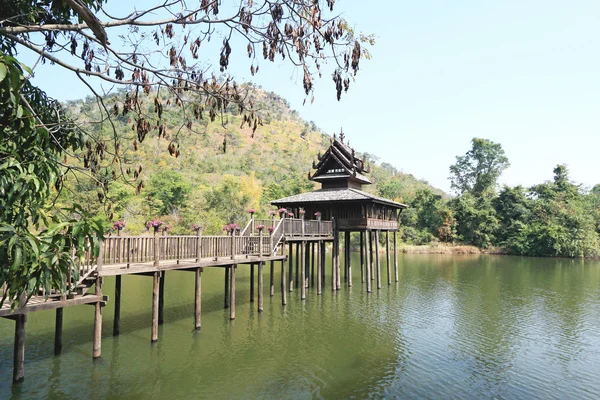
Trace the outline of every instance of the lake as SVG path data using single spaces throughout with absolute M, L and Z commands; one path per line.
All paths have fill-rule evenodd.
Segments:
M 299 289 L 288 295 L 288 305 L 282 308 L 276 271 L 276 297 L 268 297 L 268 264 L 265 270 L 265 304 L 261 314 L 249 300 L 249 267 L 238 267 L 236 288 L 236 321 L 229 321 L 229 311 L 223 309 L 223 269 L 205 269 L 203 276 L 202 330 L 193 331 L 194 274 L 187 272 L 169 272 L 166 277 L 164 324 L 159 329 L 159 343 L 150 344 L 152 278 L 140 276 L 124 276 L 120 336 L 112 337 L 113 303 L 104 308 L 102 359 L 92 361 L 93 306 L 68 307 L 64 312 L 63 353 L 53 356 L 54 311 L 31 313 L 27 321 L 25 382 L 11 386 L 14 321 L 0 319 L 0 398 L 144 398 L 148 399 L 339 398 L 502 398 L 579 399 L 600 397 L 600 262 L 591 261 L 493 256 L 405 255 L 399 258 L 399 282 L 387 285 L 385 258 L 382 268 L 383 288 L 368 295 L 360 280 L 358 254 L 353 255 L 354 286 L 333 293 L 328 283 L 321 297 L 311 288 L 302 302 Z M 103 293 L 114 296 L 114 278 L 106 278 Z

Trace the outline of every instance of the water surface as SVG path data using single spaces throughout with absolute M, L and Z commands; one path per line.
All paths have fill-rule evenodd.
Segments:
M 383 289 L 368 295 L 361 282 L 355 254 L 353 288 L 332 293 L 328 284 L 321 297 L 312 288 L 302 302 L 298 290 L 288 295 L 288 306 L 281 307 L 278 285 L 275 297 L 268 297 L 268 277 L 265 273 L 265 312 L 257 313 L 255 303 L 249 303 L 249 267 L 238 268 L 236 320 L 230 322 L 228 310 L 223 309 L 223 270 L 207 269 L 203 275 L 202 331 L 193 331 L 193 274 L 189 272 L 168 272 L 166 279 L 165 302 L 165 324 L 160 327 L 158 344 L 150 345 L 152 278 L 131 276 L 123 277 L 121 336 L 112 337 L 112 303 L 105 308 L 101 360 L 92 362 L 93 306 L 68 307 L 64 312 L 63 354 L 53 356 L 54 311 L 31 313 L 27 322 L 25 382 L 11 386 L 14 322 L 0 319 L 0 398 L 146 398 L 150 399 L 177 398 L 243 399 L 248 398 L 521 398 L 564 399 L 600 398 L 600 263 L 590 261 L 484 256 L 404 255 L 399 260 L 400 281 L 389 286 L 382 266 Z M 113 297 L 114 278 L 105 281 L 104 292 Z

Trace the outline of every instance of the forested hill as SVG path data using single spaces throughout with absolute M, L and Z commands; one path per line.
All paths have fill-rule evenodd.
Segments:
M 134 184 L 125 184 L 122 179 L 110 185 L 109 196 L 114 220 L 124 219 L 128 233 L 135 234 L 145 231 L 144 223 L 153 218 L 159 218 L 171 226 L 174 232 L 187 233 L 192 224 L 203 224 L 207 233 L 217 233 L 225 223 L 235 222 L 240 224 L 247 220 L 247 209 L 256 208 L 260 215 L 266 215 L 271 200 L 314 189 L 320 187 L 306 178 L 314 159 L 329 146 L 331 136 L 321 131 L 314 123 L 302 120 L 285 99 L 273 93 L 254 87 L 251 92 L 255 107 L 262 118 L 262 126 L 258 126 L 255 132 L 249 127 L 240 128 L 242 118 L 232 106 L 225 115 L 211 122 L 208 116 L 195 121 L 191 132 L 186 128 L 182 109 L 175 105 L 166 105 L 162 114 L 167 128 L 164 137 L 158 137 L 158 132 L 151 131 L 141 144 L 137 142 L 130 117 L 121 115 L 114 118 L 119 135 L 130 147 L 134 140 L 138 151 L 127 151 L 131 171 L 143 166 L 139 179 Z M 400 202 L 411 202 L 419 189 L 428 189 L 443 196 L 443 192 L 408 174 L 399 171 L 390 164 L 380 163 L 374 155 L 364 154 L 373 169 L 369 176 L 374 184 L 365 186 L 365 190 Z M 67 178 L 67 189 L 61 193 L 60 206 L 80 202 L 92 213 L 105 214 L 98 200 L 98 188 L 89 181 Z M 98 120 L 99 114 L 95 98 L 66 103 L 68 113 L 84 121 Z M 87 128 L 95 135 L 111 140 L 112 129 L 108 123 L 90 124 Z M 171 143 L 178 143 L 179 157 L 171 156 L 168 148 Z M 119 100 L 117 96 L 105 99 L 107 105 Z M 140 180 L 144 182 L 140 192 L 136 195 L 136 186 Z M 149 99 L 149 109 L 153 106 Z

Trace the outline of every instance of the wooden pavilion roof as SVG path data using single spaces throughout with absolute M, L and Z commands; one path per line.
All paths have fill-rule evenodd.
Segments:
M 346 202 L 370 202 L 382 204 L 396 208 L 405 209 L 407 205 L 387 199 L 353 188 L 338 188 L 334 189 L 322 189 L 311 192 L 299 194 L 276 200 L 270 203 L 277 206 L 301 206 L 307 204 Z
M 361 184 L 371 184 L 371 182 L 365 174 L 370 172 L 370 168 L 366 165 L 365 160 L 358 159 L 354 150 L 344 142 L 344 135 L 341 131 L 339 139 L 334 135 L 330 146 L 324 154 L 318 156 L 318 162 L 313 162 L 313 168 L 316 171 L 311 175 L 309 172 L 309 179 L 318 182 L 343 179 L 351 179 L 357 181 Z

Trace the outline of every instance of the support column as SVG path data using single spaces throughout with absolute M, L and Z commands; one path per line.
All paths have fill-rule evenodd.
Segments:
M 303 248 L 304 254 L 303 267 L 305 271 L 304 280 L 305 289 L 309 287 L 310 266 L 311 252 L 311 243 L 307 241 L 303 243 L 304 250 Z
M 235 319 L 235 274 L 237 266 L 233 264 L 230 268 L 231 277 L 230 278 L 230 319 L 233 320 Z
M 393 233 L 393 238 L 394 244 L 393 242 L 394 260 L 394 268 L 395 278 L 395 282 L 399 282 L 398 271 L 398 262 L 397 243 L 397 234 L 395 230 Z
M 296 244 L 296 254 L 295 275 L 294 279 L 296 289 L 297 288 L 299 287 L 299 282 L 300 276 L 299 272 L 301 257 L 301 253 L 300 249 L 301 245 L 301 241 Z
M 306 282 L 305 278 L 306 274 L 306 254 L 305 250 L 306 242 L 299 242 L 301 257 L 302 258 L 301 263 L 302 264 L 301 269 L 301 279 L 300 277 L 301 283 L 301 300 L 304 300 L 306 297 Z
M 321 289 L 324 289 L 326 285 L 326 243 L 323 239 L 321 242 L 321 252 L 320 256 L 321 268 L 321 281 L 322 285 Z
M 61 353 L 62 348 L 62 344 L 63 312 L 63 308 L 56 308 L 55 323 L 55 333 L 54 350 L 54 354 L 57 355 Z
M 336 241 L 335 230 L 334 232 L 334 239 L 332 243 L 332 251 L 331 249 L 332 257 L 332 281 L 331 285 L 332 287 L 332 291 L 336 291 L 337 284 L 336 273 L 336 262 L 335 260 L 336 256 L 335 251 L 336 245 Z
M 336 290 L 340 290 L 341 288 L 341 270 L 340 249 L 340 231 L 337 231 L 336 237 L 337 237 L 335 253 L 336 251 L 335 261 L 336 259 Z
M 374 245 L 373 241 L 374 239 L 374 233 L 373 231 L 369 231 L 369 247 L 368 251 L 370 252 L 370 264 L 368 267 L 370 270 L 371 276 L 371 280 L 375 280 L 375 270 L 374 266 L 375 262 Z
M 261 312 L 263 311 L 263 269 L 264 263 L 262 260 L 258 265 L 258 311 Z
M 322 294 L 322 271 L 323 267 L 322 262 L 323 261 L 322 254 L 322 248 L 324 244 L 323 240 L 319 240 L 316 245 L 317 247 L 317 294 L 320 295 Z
M 372 261 L 370 255 L 369 244 L 371 241 L 371 232 L 367 230 L 365 233 L 365 239 L 364 246 L 366 261 L 365 269 L 367 292 L 368 293 L 372 292 L 371 266 Z
M 281 285 L 282 305 L 285 306 L 287 302 L 286 279 L 287 281 L 286 272 L 286 259 L 281 260 Z
M 158 317 L 158 321 L 159 325 L 163 325 L 164 311 L 164 299 L 165 281 L 166 271 L 163 271 L 160 276 L 159 285 L 159 300 Z
M 376 266 L 377 288 L 381 290 L 381 271 L 380 264 L 379 243 L 379 232 L 380 231 L 376 230 L 374 231 L 375 235 L 375 248 Z
M 360 242 L 360 258 L 361 278 L 361 282 L 364 283 L 365 281 L 365 261 L 364 242 L 364 238 L 365 232 L 360 231 L 362 232 L 359 232 Z
M 228 300 L 229 293 L 230 291 L 229 286 L 230 276 L 230 272 L 231 266 L 226 266 L 225 268 L 224 281 L 224 309 L 226 309 L 229 307 Z
M 93 342 L 93 358 L 95 359 L 101 357 L 101 345 L 102 323 L 102 306 L 101 302 L 96 302 L 95 305 L 94 331 Z M 98 296 L 102 296 L 102 282 L 103 278 L 97 277 L 95 285 L 95 294 Z
M 195 268 L 195 296 L 194 319 L 194 326 L 196 330 L 201 330 L 201 296 L 202 276 L 203 268 Z
M 13 383 L 23 382 L 24 378 L 24 366 L 25 344 L 25 327 L 27 318 L 27 314 L 17 314 L 15 318 L 14 351 L 13 366 Z
M 346 268 L 348 287 L 352 287 L 352 279 L 351 258 L 351 250 L 350 246 L 351 240 L 351 234 L 348 230 L 348 232 L 346 232 L 345 241 L 345 250 Z
M 159 297 L 160 272 L 155 272 L 153 275 L 153 285 L 152 308 L 152 323 L 151 338 L 151 342 L 156 342 L 158 339 L 158 331 Z
M 318 243 L 316 242 L 311 242 L 310 246 L 311 246 L 310 256 L 311 262 L 310 284 L 310 286 L 314 288 L 315 284 L 315 262 L 316 264 L 315 257 L 315 250 Z
M 251 264 L 250 267 L 250 302 L 254 302 L 254 264 Z
M 273 297 L 274 295 L 274 261 L 270 261 L 270 297 Z
M 113 336 L 118 336 L 120 332 L 120 322 L 121 300 L 122 276 L 117 274 L 115 282 L 115 288 L 114 309 L 113 332 Z
M 294 263 L 293 250 L 293 244 L 291 241 L 289 244 L 289 275 L 288 279 L 289 285 L 289 292 L 293 292 L 293 288 L 294 284 L 293 279 L 293 267 Z
M 391 273 L 391 269 L 390 248 L 389 231 L 386 231 L 386 257 L 387 275 L 388 285 L 391 285 L 392 280 Z

